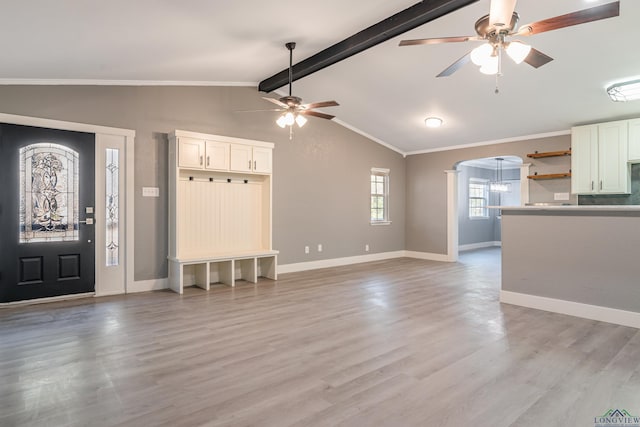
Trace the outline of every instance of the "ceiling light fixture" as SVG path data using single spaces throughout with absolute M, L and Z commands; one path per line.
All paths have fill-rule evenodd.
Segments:
M 507 182 L 503 181 L 503 167 L 502 163 L 504 160 L 504 158 L 499 157 L 495 158 L 496 162 L 496 180 L 489 183 L 489 190 L 492 192 L 496 192 L 500 193 L 505 192 L 509 192 L 511 188 L 511 184 Z
M 517 64 L 522 63 L 529 54 L 531 50 L 531 46 L 519 41 L 505 42 L 503 35 L 499 35 L 494 42 L 485 43 L 473 49 L 470 56 L 473 63 L 480 67 L 482 73 L 490 75 L 501 74 L 501 67 L 502 51 L 504 50 L 511 59 Z
M 625 82 L 617 83 L 607 88 L 607 92 L 609 96 L 613 101 L 620 102 L 624 102 L 629 101 L 636 100 L 640 99 L 640 80 L 634 80 Z
M 285 111 L 277 118 L 276 122 L 279 127 L 284 128 L 287 126 L 293 126 L 295 122 L 299 127 L 305 126 L 303 125 L 307 123 L 307 119 L 301 115 L 293 111 Z
M 425 125 L 430 128 L 437 128 L 442 126 L 443 122 L 444 121 L 440 118 L 436 117 L 429 117 L 425 119 Z

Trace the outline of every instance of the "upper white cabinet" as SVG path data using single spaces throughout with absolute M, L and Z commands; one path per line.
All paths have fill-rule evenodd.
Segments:
M 204 140 L 204 139 L 188 137 L 178 137 L 178 166 L 182 168 L 218 170 L 229 170 L 229 143 Z
M 229 159 L 230 144 L 229 143 L 213 141 L 205 141 L 205 169 L 222 170 L 229 170 L 230 157 Z
M 248 146 L 247 145 L 231 144 L 230 152 L 231 156 L 230 168 L 232 171 L 245 172 L 251 172 L 264 174 L 268 174 L 272 173 L 272 149 L 266 147 Z
M 200 134 L 184 131 L 176 131 L 177 149 L 177 168 L 219 171 L 226 171 L 261 174 L 272 174 L 272 155 L 273 145 L 269 143 L 226 137 Z
M 629 193 L 630 183 L 629 167 L 627 163 L 628 157 L 628 121 L 619 121 L 593 125 L 581 126 L 572 128 L 572 193 L 579 194 L 622 194 Z
M 230 167 L 232 171 L 247 172 L 251 172 L 253 168 L 252 167 L 252 146 L 233 144 L 230 149 L 231 157 Z
M 629 161 L 636 163 L 640 163 L 640 119 L 634 119 L 628 121 L 628 128 L 629 133 L 628 135 L 628 139 Z
M 272 150 L 268 148 L 260 147 L 253 147 L 253 171 L 257 173 L 272 173 Z
M 185 137 L 179 138 L 178 151 L 178 159 L 179 167 L 190 168 L 204 168 L 205 141 L 200 139 Z

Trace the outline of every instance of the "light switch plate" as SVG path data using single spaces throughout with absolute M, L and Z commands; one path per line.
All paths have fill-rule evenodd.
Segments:
M 569 200 L 569 193 L 554 193 L 554 200 L 559 201 L 565 201 Z
M 159 197 L 159 188 L 157 187 L 143 187 L 142 190 L 142 196 L 145 197 Z

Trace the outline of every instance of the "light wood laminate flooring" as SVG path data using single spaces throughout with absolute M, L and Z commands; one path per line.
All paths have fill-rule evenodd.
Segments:
M 291 426 L 593 426 L 595 417 L 614 407 L 640 416 L 640 332 L 635 329 L 498 303 L 500 269 L 499 249 L 466 253 L 457 264 L 401 259 L 283 275 L 279 281 L 262 280 L 256 285 L 240 281 L 236 289 L 217 285 L 209 292 L 189 287 L 182 296 L 166 291 L 0 309 L 0 426 Z

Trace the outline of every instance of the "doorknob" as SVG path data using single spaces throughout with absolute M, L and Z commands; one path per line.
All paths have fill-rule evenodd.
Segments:
M 82 221 L 82 220 L 78 222 L 82 224 L 93 225 L 94 223 L 94 219 L 92 218 L 86 218 L 86 220 Z

